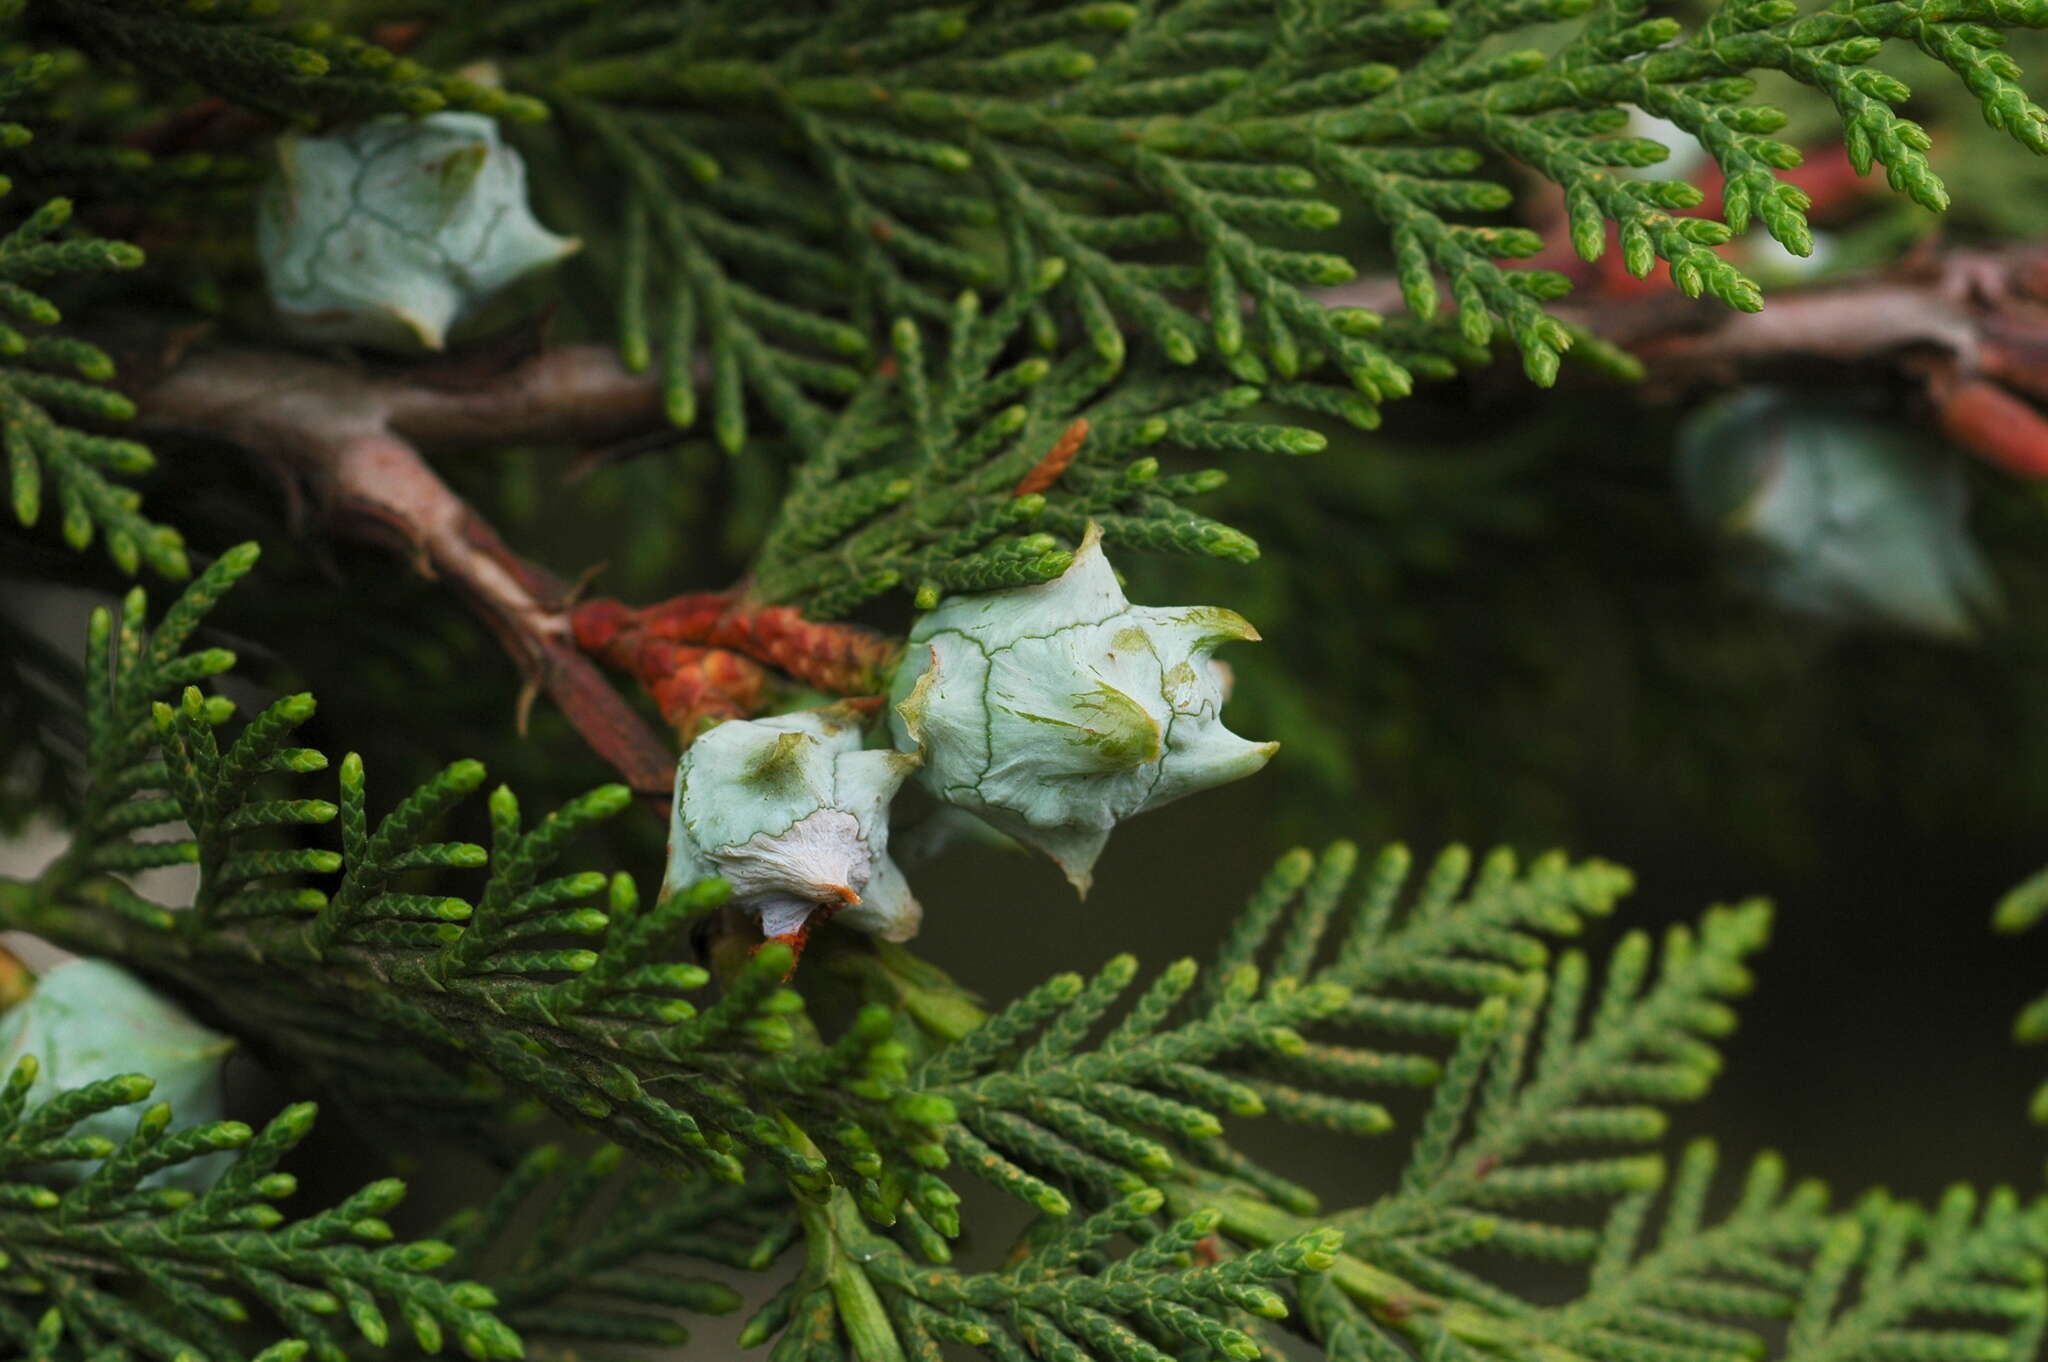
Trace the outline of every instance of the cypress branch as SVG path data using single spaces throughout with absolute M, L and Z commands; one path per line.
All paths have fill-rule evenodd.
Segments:
M 230 1120 L 172 1129 L 172 1109 L 163 1102 L 143 1109 L 127 1141 L 66 1141 L 65 1134 L 89 1117 L 146 1100 L 154 1084 L 142 1074 L 113 1077 L 23 1106 L 38 1065 L 30 1055 L 17 1062 L 0 1093 L 1 1244 L 6 1246 L 9 1299 L 42 1297 L 38 1306 L 0 1305 L 0 1333 L 25 1355 L 55 1359 L 119 1356 L 241 1356 L 238 1327 L 258 1316 L 269 1319 L 267 1359 L 340 1358 L 352 1336 L 380 1348 L 391 1338 L 393 1313 L 428 1352 L 447 1338 L 473 1359 L 520 1357 L 520 1338 L 492 1312 L 497 1300 L 483 1285 L 435 1276 L 455 1252 L 439 1240 L 395 1242 L 384 1220 L 406 1193 L 396 1178 L 371 1184 L 333 1206 L 290 1221 L 270 1203 L 292 1195 L 297 1181 L 275 1166 L 313 1127 L 312 1104 L 289 1107 L 260 1131 Z M 235 1156 L 202 1192 L 142 1183 L 146 1176 L 226 1150 Z M 55 1177 L 52 1163 L 100 1160 L 83 1176 Z
M 603 786 L 526 828 L 515 796 L 501 786 L 488 800 L 493 846 L 430 840 L 437 822 L 485 780 L 477 762 L 456 762 L 372 821 L 362 763 L 351 754 L 338 765 L 338 800 L 253 798 L 258 778 L 282 763 L 294 774 L 326 766 L 319 754 L 285 745 L 314 708 L 309 696 L 286 696 L 247 724 L 230 744 L 217 737 L 235 707 L 189 683 L 232 666 L 226 650 L 181 651 L 207 611 L 256 561 L 254 545 L 217 559 L 149 631 L 142 592 L 130 593 L 119 628 L 105 609 L 93 617 L 87 667 L 99 678 L 86 700 L 91 759 L 86 807 L 70 848 L 34 885 L 24 919 L 82 951 L 124 961 L 242 1014 L 267 1017 L 266 1046 L 339 1082 L 358 1102 L 403 1116 L 420 1105 L 436 1120 L 482 1124 L 503 1092 L 521 1093 L 661 1163 L 743 1179 L 740 1149 L 804 1178 L 870 1181 L 843 1163 L 805 1153 L 798 1128 L 760 1120 L 745 1099 L 753 1084 L 788 1102 L 791 1122 L 842 1123 L 926 1148 L 951 1114 L 942 1098 L 904 1089 L 901 1057 L 870 1031 L 834 1052 L 825 1067 L 796 1074 L 773 1060 L 792 1047 L 801 1000 L 779 983 L 792 964 L 785 948 L 763 950 L 730 980 L 722 998 L 700 1011 L 683 996 L 708 982 L 707 972 L 674 957 L 692 922 L 724 902 L 722 882 L 690 886 L 643 910 L 630 877 L 586 873 L 544 878 L 578 832 L 626 807 L 624 787 Z M 172 913 L 141 898 L 109 873 L 163 863 L 197 863 L 201 878 L 192 912 Z M 489 872 L 475 897 L 417 893 L 413 872 Z M 341 849 L 273 844 L 281 832 L 339 820 Z M 136 835 L 144 826 L 180 820 L 190 837 L 153 841 Z M 154 697 L 182 686 L 176 707 Z M 481 1091 L 467 1077 L 474 1069 L 490 1076 Z

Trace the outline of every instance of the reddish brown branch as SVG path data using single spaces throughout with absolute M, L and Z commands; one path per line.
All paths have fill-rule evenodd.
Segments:
M 517 557 L 484 520 L 437 476 L 420 451 L 522 441 L 603 440 L 644 427 L 657 417 L 659 400 L 654 383 L 624 371 L 601 347 L 580 346 L 544 351 L 495 373 L 430 387 L 414 376 L 377 374 L 289 351 L 197 347 L 175 359 L 166 373 L 137 394 L 143 425 L 196 432 L 232 442 L 304 483 L 325 515 L 343 531 L 381 539 L 406 551 L 421 574 L 451 582 L 462 591 L 529 679 L 553 698 L 588 744 L 638 792 L 666 795 L 673 771 L 674 753 L 579 650 L 568 622 L 566 591 L 553 575 Z
M 1886 273 L 1773 293 L 1760 313 L 1739 314 L 1712 300 L 1694 301 L 1668 290 L 1654 295 L 1582 293 L 1550 310 L 1637 356 L 1649 374 L 1643 393 L 1653 399 L 1742 382 L 1853 375 L 1906 384 L 1925 394 L 1944 429 L 1990 462 L 2029 477 L 2048 475 L 2048 422 L 2027 399 L 2048 397 L 2048 248 L 2030 247 L 1994 252 L 1953 251 L 1909 261 Z M 1400 308 L 1398 289 L 1386 281 L 1365 281 L 1324 295 L 1328 303 L 1388 311 Z
M 1554 314 L 1655 363 L 1652 382 L 1684 385 L 1726 379 L 1734 371 L 1768 367 L 1790 360 L 1843 365 L 1897 365 L 1901 355 L 1916 348 L 1940 351 L 1973 368 L 1983 365 L 1989 348 L 2013 353 L 2030 348 L 2038 377 L 2048 379 L 2048 248 L 2029 247 L 2000 252 L 1951 252 L 1907 262 L 1884 274 L 1859 276 L 1804 289 L 1781 289 L 1770 294 L 1761 313 L 1738 313 L 1713 300 L 1691 300 L 1673 291 L 1647 296 L 1582 292 L 1549 308 Z M 1397 284 L 1374 278 L 1323 293 L 1325 303 L 1391 312 L 1402 309 Z
M 1667 391 L 1726 384 L 1745 378 L 1795 378 L 1827 368 L 1861 371 L 1920 389 L 1945 433 L 1971 452 L 2010 473 L 2029 478 L 2048 477 L 2048 422 L 2027 398 L 2048 394 L 2048 251 L 2034 247 L 1996 252 L 1955 252 L 1911 261 L 1887 275 L 1775 296 L 1760 314 L 1725 314 L 1677 326 L 1641 312 L 1592 310 L 1582 318 L 1598 333 L 1623 345 L 1642 360 L 1655 388 Z

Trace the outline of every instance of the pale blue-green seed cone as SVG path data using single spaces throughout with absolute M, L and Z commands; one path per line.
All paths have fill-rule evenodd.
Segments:
M 1706 407 L 1690 421 L 1681 441 L 1679 471 L 1683 497 L 1694 516 L 1727 537 L 1756 590 L 1786 609 L 1839 623 L 1877 625 L 1946 638 L 1969 638 L 2002 608 L 1997 584 L 1967 531 L 1967 488 L 1956 456 L 1907 428 L 1852 408 L 1771 389 L 1753 389 Z
M 272 303 L 286 328 L 301 339 L 352 343 L 400 352 L 441 349 L 450 329 L 516 280 L 573 252 L 579 243 L 542 228 L 527 205 L 525 168 L 517 151 L 501 142 L 495 121 L 477 114 L 441 113 L 416 120 L 395 116 L 373 120 L 329 137 L 285 137 L 278 146 L 279 165 L 258 201 L 257 239 Z
M 152 1100 L 169 1103 L 180 1128 L 223 1119 L 222 1069 L 236 1042 L 203 1026 L 127 971 L 101 960 L 79 959 L 58 964 L 39 976 L 30 995 L 0 1015 L 0 1065 L 9 1070 L 24 1056 L 34 1056 L 40 1067 L 28 1101 L 35 1104 L 68 1089 L 124 1074 L 141 1073 L 156 1080 Z M 144 1186 L 176 1185 L 200 1190 L 216 1176 L 231 1156 L 217 1153 L 162 1171 L 145 1180 Z M 122 1143 L 133 1133 L 141 1108 L 116 1108 L 87 1118 L 72 1132 Z M 83 1177 L 94 1163 L 59 1165 L 53 1176 Z
M 899 748 L 923 757 L 919 778 L 935 796 L 979 816 L 1004 833 L 1051 856 L 1083 894 L 1115 823 L 1197 791 L 1251 774 L 1267 762 L 1278 744 L 1248 742 L 1222 727 L 1223 676 L 1209 654 L 1223 642 L 1258 638 L 1249 624 L 1230 611 L 1209 607 L 1134 607 L 1123 595 L 1092 525 L 1067 572 L 1052 583 L 950 599 L 918 621 L 891 689 L 891 723 Z
M 918 929 L 922 911 L 888 853 L 889 804 L 918 761 L 899 752 L 863 750 L 860 717 L 839 706 L 717 725 L 696 739 L 679 760 L 673 805 L 665 892 L 714 876 L 728 880 L 736 906 L 758 915 L 767 936 L 796 933 L 821 908 L 837 920 L 892 941 L 907 940 Z

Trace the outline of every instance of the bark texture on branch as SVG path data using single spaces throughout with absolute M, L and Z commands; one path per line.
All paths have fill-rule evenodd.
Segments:
M 1549 308 L 1555 315 L 1625 349 L 1641 360 L 1649 376 L 1639 394 L 1654 401 L 1746 381 L 1860 377 L 1903 383 L 1924 391 L 1946 433 L 1989 461 L 2023 477 L 2048 477 L 2048 424 L 2027 398 L 2048 398 L 2048 248 L 2033 246 L 1997 251 L 1951 251 L 1908 260 L 1890 271 L 1772 293 L 1761 313 L 1738 313 L 1713 300 L 1693 301 L 1671 290 L 1617 297 L 1587 290 Z M 1331 291 L 1326 302 L 1385 311 L 1401 308 L 1398 285 L 1374 279 Z
M 1645 324 L 1645 318 L 1595 313 L 1587 323 L 1639 356 L 1649 373 L 1653 392 L 1726 385 L 1746 377 L 1793 377 L 1827 368 L 1883 373 L 1923 391 L 1942 430 L 1963 447 L 2010 473 L 2033 479 L 2048 477 L 2048 421 L 2029 399 L 2048 397 L 2048 250 L 2037 246 L 1997 252 L 1958 251 L 1910 262 L 1887 275 L 1777 296 L 1761 313 L 1724 315 L 1702 330 Z
M 1620 305 L 1566 304 L 1560 311 L 1643 358 L 1655 384 L 1670 386 L 1719 381 L 1793 360 L 1832 365 L 1899 365 L 1935 353 L 1964 370 L 2003 378 L 2030 340 L 2036 352 L 2027 368 L 2048 354 L 2048 250 L 2034 247 L 2000 252 L 1954 252 L 1909 262 L 1890 272 L 1773 294 L 1762 312 L 1745 314 L 1669 296 Z
M 447 581 L 462 591 L 530 681 L 552 697 L 587 743 L 638 793 L 665 797 L 672 779 L 675 754 L 578 648 L 567 618 L 567 591 L 554 575 L 518 557 L 487 522 L 436 474 L 422 453 L 516 442 L 598 441 L 617 438 L 659 421 L 659 394 L 653 382 L 627 372 L 600 346 L 571 346 L 536 354 L 499 372 L 458 386 L 375 373 L 291 351 L 195 346 L 137 395 L 143 427 L 188 432 L 234 443 L 299 482 L 338 530 L 387 542 L 404 551 L 422 575 Z

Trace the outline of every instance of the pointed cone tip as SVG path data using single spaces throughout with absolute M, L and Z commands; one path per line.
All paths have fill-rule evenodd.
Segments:
M 1253 742 L 1217 725 L 1206 730 L 1199 739 L 1175 748 L 1166 758 L 1164 779 L 1141 808 L 1153 809 L 1199 791 L 1211 789 L 1252 776 L 1264 768 L 1281 747 L 1278 741 Z
M 1225 779 L 1232 780 L 1247 777 L 1263 769 L 1278 751 L 1281 745 L 1277 740 L 1254 742 L 1226 732 L 1227 736 L 1244 745 L 1237 755 L 1226 760 L 1230 773 Z
M 924 744 L 924 716 L 929 703 L 928 691 L 936 682 L 939 666 L 938 649 L 934 646 L 929 649 L 927 668 L 918 677 L 905 699 L 896 706 L 897 713 L 903 719 L 905 731 L 911 742 L 921 750 Z
M 1248 619 L 1234 611 L 1220 607 L 1209 607 L 1206 613 L 1208 617 L 1201 621 L 1204 632 L 1199 635 L 1197 647 L 1204 651 L 1235 642 L 1262 642 L 1262 635 Z
M 1102 545 L 1103 536 L 1100 524 L 1091 518 L 1086 524 L 1082 538 L 1065 569 L 1056 577 L 1035 587 L 1023 590 L 1038 591 L 1061 587 L 1086 589 L 1086 578 L 1097 573 L 1107 573 L 1108 582 L 1120 599 L 1124 595 Z
M 425 349 L 437 352 L 444 349 L 446 336 L 445 325 L 434 322 L 402 307 L 391 306 L 384 310 L 396 321 Z
M 1109 839 L 1111 828 L 1087 829 L 1067 825 L 1055 828 L 1032 829 L 1033 835 L 1020 836 L 1020 840 L 1043 851 L 1061 870 L 1080 898 L 1085 899 L 1092 885 L 1092 871 Z

